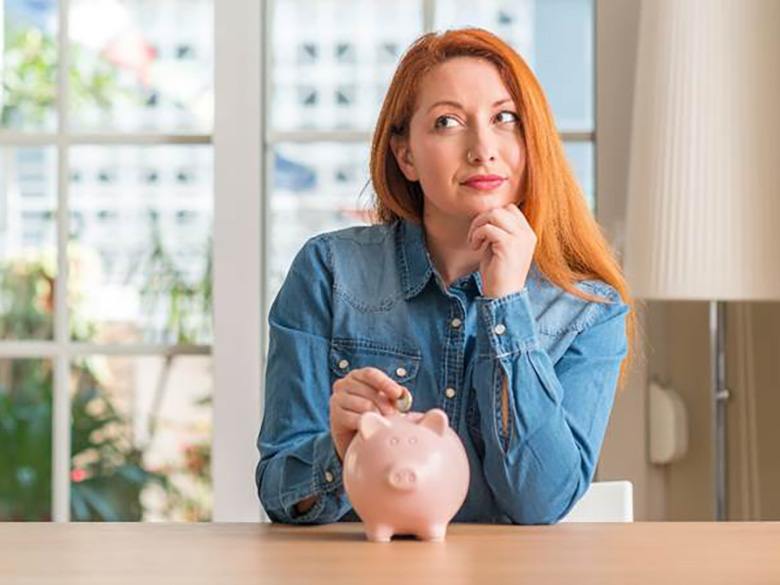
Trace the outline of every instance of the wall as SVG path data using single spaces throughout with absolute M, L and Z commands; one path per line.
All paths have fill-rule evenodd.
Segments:
M 711 520 L 714 516 L 710 411 L 709 309 L 707 302 L 640 302 L 641 354 L 623 391 L 617 396 L 597 471 L 597 480 L 628 479 L 634 483 L 636 520 Z M 780 520 L 780 458 L 775 450 L 780 443 L 780 425 L 776 425 L 780 404 L 780 303 L 733 303 L 727 307 L 727 384 L 731 393 L 728 409 L 729 493 L 729 519 Z M 641 0 L 597 0 L 597 163 L 598 219 L 620 256 L 625 235 L 623 229 L 628 181 L 633 81 Z M 647 382 L 653 378 L 671 386 L 681 394 L 689 413 L 689 451 L 682 460 L 665 466 L 648 464 L 647 407 Z

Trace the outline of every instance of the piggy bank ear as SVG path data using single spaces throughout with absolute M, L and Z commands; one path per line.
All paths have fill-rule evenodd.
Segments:
M 428 428 L 440 436 L 444 436 L 445 433 L 448 427 L 448 419 L 446 413 L 440 409 L 431 409 L 425 413 L 425 414 L 417 424 Z
M 359 423 L 359 433 L 364 439 L 368 439 L 375 433 L 380 430 L 391 426 L 387 419 L 375 412 L 366 412 L 361 417 Z

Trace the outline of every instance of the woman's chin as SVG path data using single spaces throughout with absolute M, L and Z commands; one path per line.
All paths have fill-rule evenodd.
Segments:
M 505 193 L 481 192 L 483 193 L 472 194 L 462 199 L 462 206 L 472 212 L 480 213 L 498 207 L 502 207 L 506 205 L 510 202 Z

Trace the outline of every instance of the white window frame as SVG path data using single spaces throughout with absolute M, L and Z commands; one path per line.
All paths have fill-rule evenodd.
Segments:
M 69 82 L 67 74 L 69 59 L 69 0 L 58 0 L 58 30 L 57 35 L 58 53 L 56 107 L 58 123 L 56 132 L 28 132 L 0 130 L 0 146 L 7 148 L 36 146 L 57 148 L 57 208 L 55 219 L 57 250 L 57 276 L 55 280 L 54 336 L 52 341 L 0 340 L 0 359 L 50 359 L 54 367 L 52 415 L 52 520 L 56 522 L 70 522 L 71 396 L 69 369 L 74 359 L 84 355 L 117 355 L 128 356 L 153 355 L 163 357 L 169 355 L 211 355 L 211 345 L 131 344 L 100 344 L 72 341 L 69 336 L 69 318 L 67 293 L 68 269 L 67 254 L 69 210 L 69 152 L 71 147 L 78 145 L 120 145 L 127 146 L 171 144 L 178 145 L 212 145 L 212 134 L 197 134 L 177 135 L 162 133 L 81 133 L 68 131 L 68 100 Z
M 262 291 L 264 247 L 262 233 L 264 168 L 261 138 L 263 134 L 262 51 L 263 42 L 262 11 L 265 0 L 214 0 L 215 22 L 215 116 L 214 139 L 215 189 L 214 214 L 214 383 L 212 465 L 214 492 L 213 521 L 259 521 L 262 509 L 255 490 L 254 471 L 258 458 L 255 442 L 261 419 L 261 377 L 264 345 L 261 341 L 263 328 L 261 308 L 264 304 Z

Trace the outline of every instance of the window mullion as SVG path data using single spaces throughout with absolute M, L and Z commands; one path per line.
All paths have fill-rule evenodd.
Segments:
M 435 20 L 436 0 L 423 0 L 423 31 L 426 33 L 433 31 L 435 24 Z
M 57 209 L 56 218 L 57 246 L 57 273 L 55 281 L 54 332 L 56 351 L 54 362 L 52 418 L 52 519 L 57 522 L 68 522 L 70 518 L 70 442 L 71 413 L 69 380 L 67 283 L 68 197 L 68 143 L 66 135 L 68 126 L 67 114 L 68 108 L 68 66 L 69 61 L 68 35 L 69 0 L 60 0 L 58 15 L 58 52 L 56 106 L 57 110 Z

